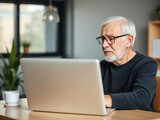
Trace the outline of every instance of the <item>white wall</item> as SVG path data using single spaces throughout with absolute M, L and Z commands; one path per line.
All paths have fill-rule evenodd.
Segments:
M 160 0 L 74 0 L 73 9 L 74 10 L 73 17 L 74 22 L 73 27 L 73 51 L 74 49 L 73 56 L 75 58 L 95 58 L 100 59 L 100 60 L 104 58 L 101 48 L 101 47 L 97 42 L 95 38 L 100 35 L 100 23 L 104 21 L 106 17 L 113 16 L 123 16 L 127 18 L 132 20 L 135 24 L 137 31 L 137 36 L 134 48 L 134 50 L 147 55 L 148 38 L 147 40 L 148 34 L 147 35 L 148 29 L 148 22 L 154 20 L 154 12 L 155 8 L 159 3 L 160 5 Z

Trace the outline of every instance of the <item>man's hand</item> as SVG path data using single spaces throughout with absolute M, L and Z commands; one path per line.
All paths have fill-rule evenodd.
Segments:
M 105 103 L 106 107 L 112 107 L 112 100 L 111 95 L 104 95 Z

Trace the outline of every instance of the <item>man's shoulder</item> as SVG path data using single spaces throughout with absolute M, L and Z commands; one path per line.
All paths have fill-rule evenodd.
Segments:
M 157 63 L 156 62 L 153 58 L 140 53 L 137 53 L 138 57 L 142 63 L 151 62 Z
M 137 60 L 135 66 L 136 67 L 141 67 L 145 65 L 145 66 L 154 67 L 155 66 L 156 67 L 157 66 L 157 62 L 151 57 L 138 53 L 137 54 Z

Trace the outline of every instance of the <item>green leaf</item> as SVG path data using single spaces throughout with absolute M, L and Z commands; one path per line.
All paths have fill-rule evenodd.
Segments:
M 1 80 L 5 81 L 4 80 L 4 78 L 2 74 L 4 73 L 1 73 L 0 76 Z M 3 68 L 4 67 L 0 66 L 1 71 L 3 72 Z
M 16 73 L 15 69 L 10 69 L 11 75 L 11 84 L 10 89 L 13 90 L 14 90 L 16 81 Z
M 9 62 L 10 68 L 14 68 L 14 66 L 16 59 L 16 50 L 14 41 L 13 40 L 12 47 L 10 55 L 7 48 L 7 52 L 9 56 Z
M 0 81 L 4 81 L 4 77 L 0 74 Z
M 11 77 L 11 72 L 9 67 L 4 67 L 3 70 L 4 80 L 5 78 L 4 82 L 5 88 L 7 90 L 11 89 L 10 88 L 12 80 Z
M 20 78 L 16 78 L 14 90 L 15 89 L 19 88 L 18 87 L 19 84 L 20 86 Z
M 8 73 L 9 75 L 8 69 L 9 68 L 4 66 L 2 70 L 2 72 L 4 79 L 4 84 L 8 78 Z
M 16 70 L 17 71 L 20 64 L 20 60 L 22 56 L 21 54 L 16 60 L 15 63 L 14 67 Z
M 1 58 L 4 65 L 4 67 L 8 67 L 8 66 L 3 56 L 1 55 L 3 54 L 0 54 L 0 58 Z

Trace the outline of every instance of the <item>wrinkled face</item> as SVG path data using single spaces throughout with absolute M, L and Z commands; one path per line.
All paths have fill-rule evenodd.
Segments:
M 102 44 L 102 49 L 103 51 L 105 56 L 105 60 L 109 62 L 113 62 L 121 59 L 125 53 L 126 48 L 125 44 L 125 40 L 124 42 L 123 37 L 120 37 L 115 39 L 115 43 L 111 44 L 108 44 L 106 40 L 104 40 L 104 42 Z M 101 36 L 118 36 L 123 34 L 121 28 L 120 22 L 114 21 L 116 22 L 112 22 L 106 25 L 102 28 Z

